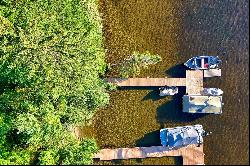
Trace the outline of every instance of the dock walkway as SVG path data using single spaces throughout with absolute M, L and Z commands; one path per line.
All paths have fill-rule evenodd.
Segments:
M 107 82 L 116 84 L 118 86 L 159 86 L 157 87 L 166 86 L 186 86 L 186 93 L 189 94 L 200 94 L 203 88 L 203 71 L 201 70 L 187 70 L 186 73 L 186 78 L 123 78 L 125 79 L 119 78 L 107 78 L 106 80 Z
M 108 78 L 107 81 L 111 83 L 114 83 L 119 86 L 186 86 L 186 79 L 184 78 L 123 78 L 125 79 L 119 78 Z
M 172 156 L 182 156 L 183 160 L 183 165 L 204 165 L 204 160 L 203 145 L 199 146 L 201 147 L 197 147 L 194 145 L 189 145 L 191 146 L 184 147 L 177 149 L 173 150 L 169 150 L 168 148 L 161 146 L 142 147 L 128 148 L 107 149 L 101 149 L 99 153 L 95 154 L 94 158 L 102 160 L 126 159 L 139 158 L 159 157 Z

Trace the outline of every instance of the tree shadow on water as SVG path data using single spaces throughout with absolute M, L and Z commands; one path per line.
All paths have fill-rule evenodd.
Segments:
M 156 131 L 151 132 L 144 135 L 143 137 L 136 141 L 136 146 L 139 147 L 144 147 L 157 146 L 161 146 L 160 139 L 160 130 L 156 130 Z
M 172 77 L 177 78 L 185 78 L 186 76 L 186 71 L 188 68 L 182 63 L 183 64 L 178 64 L 172 67 L 165 71 L 165 75 L 166 74 Z
M 121 86 L 123 87 L 118 87 L 117 90 L 157 90 L 158 88 L 157 87 L 143 86 Z
M 156 114 L 157 122 L 159 123 L 163 126 L 164 123 L 167 122 L 188 122 L 193 121 L 199 118 L 206 116 L 208 114 L 196 114 L 186 113 L 182 112 L 182 97 L 185 93 L 185 87 L 179 87 L 179 93 L 175 95 L 174 95 L 172 100 L 162 105 L 157 108 L 157 116 Z
M 150 99 L 154 101 L 165 98 L 166 97 L 159 96 L 159 87 L 151 87 L 147 86 L 143 87 L 138 86 L 135 86 L 131 87 L 118 87 L 118 90 L 151 90 L 142 100 L 142 101 L 149 100 L 150 100 Z
M 183 165 L 183 157 L 181 156 L 175 156 L 174 159 L 175 165 Z
M 159 100 L 165 98 L 164 96 L 160 96 L 159 93 L 160 93 L 158 89 L 157 90 L 153 90 L 148 93 L 142 100 L 142 101 L 149 100 L 150 99 L 154 101 Z
M 115 160 L 111 160 L 111 163 L 114 165 L 123 165 L 123 160 L 121 159 L 113 159 Z

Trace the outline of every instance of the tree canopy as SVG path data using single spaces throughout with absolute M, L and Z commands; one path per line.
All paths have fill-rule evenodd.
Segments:
M 0 0 L 0 127 L 0 164 L 60 164 L 87 164 L 91 163 L 93 153 L 97 151 L 97 146 L 94 140 L 86 139 L 82 141 L 76 140 L 69 130 L 73 126 L 81 124 L 91 119 L 98 108 L 106 105 L 109 101 L 109 97 L 106 91 L 107 84 L 98 77 L 103 74 L 106 67 L 103 47 L 102 42 L 102 26 L 98 13 L 96 0 Z

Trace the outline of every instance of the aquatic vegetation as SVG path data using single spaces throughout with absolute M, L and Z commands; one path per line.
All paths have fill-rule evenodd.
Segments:
M 153 65 L 156 64 L 161 61 L 161 57 L 159 55 L 155 55 L 151 54 L 147 51 L 143 53 L 140 53 L 136 51 L 134 52 L 133 52 L 131 56 L 130 56 L 126 59 L 120 64 L 119 65 L 119 73 L 122 78 L 129 78 L 127 77 L 132 76 L 134 77 L 139 75 L 142 68 L 143 69 L 148 68 L 149 65 Z

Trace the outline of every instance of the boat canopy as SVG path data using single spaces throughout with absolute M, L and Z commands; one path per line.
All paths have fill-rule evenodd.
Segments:
M 169 128 L 161 129 L 160 133 L 161 143 L 164 146 L 170 147 L 170 148 L 187 146 L 191 144 L 198 144 L 198 145 L 203 143 L 203 136 L 205 132 L 203 129 L 202 125 L 195 125 L 193 126 L 185 126 L 181 127 Z
M 221 114 L 222 112 L 222 104 L 223 106 L 222 100 L 222 96 L 210 96 L 192 95 L 184 95 L 183 98 L 183 112 L 194 113 L 208 113 Z

